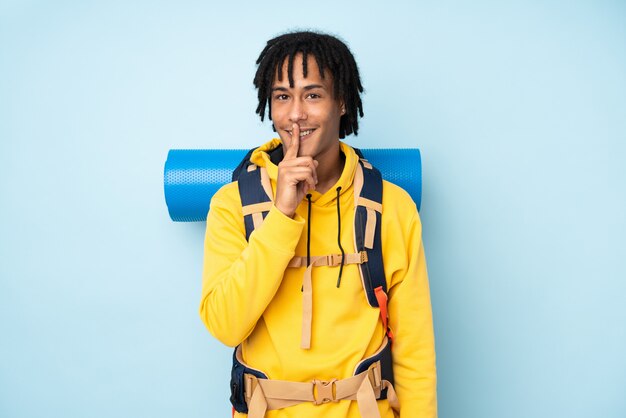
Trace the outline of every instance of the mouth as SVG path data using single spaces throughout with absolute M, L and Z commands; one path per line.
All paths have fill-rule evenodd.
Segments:
M 303 140 L 309 137 L 316 129 L 317 128 L 312 128 L 308 129 L 305 129 L 300 131 L 300 135 L 299 136 L 300 140 Z M 286 130 L 286 132 L 290 135 L 288 136 L 292 136 L 292 130 Z

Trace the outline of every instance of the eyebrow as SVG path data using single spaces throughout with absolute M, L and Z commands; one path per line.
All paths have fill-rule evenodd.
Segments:
M 318 84 L 310 84 L 312 85 L 307 85 L 302 88 L 306 91 L 318 88 L 324 89 L 326 88 L 322 85 Z M 289 89 L 285 87 L 273 87 L 271 91 L 273 92 L 276 91 L 288 91 Z

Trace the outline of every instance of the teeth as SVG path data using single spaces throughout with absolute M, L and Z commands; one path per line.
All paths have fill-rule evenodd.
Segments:
M 300 137 L 310 134 L 313 130 L 309 129 L 311 130 L 302 131 L 300 134 Z

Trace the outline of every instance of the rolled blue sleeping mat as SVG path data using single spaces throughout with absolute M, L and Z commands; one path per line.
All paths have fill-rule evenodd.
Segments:
M 187 222 L 204 221 L 208 212 L 210 201 L 215 192 L 224 185 L 231 182 L 232 173 L 248 151 L 240 149 L 187 150 L 183 149 L 174 149 L 169 151 L 164 170 L 164 190 L 166 202 L 171 220 L 179 222 Z M 381 171 L 383 178 L 398 185 L 407 191 L 415 202 L 419 210 L 421 202 L 422 183 L 421 178 L 421 158 L 419 149 L 413 148 L 397 149 L 361 149 L 365 158 Z

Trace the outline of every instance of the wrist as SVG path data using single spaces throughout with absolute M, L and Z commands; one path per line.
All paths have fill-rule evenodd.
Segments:
M 283 214 L 288 217 L 293 219 L 295 214 L 295 210 L 289 210 L 283 207 L 280 203 L 281 202 L 275 202 L 275 207 Z

